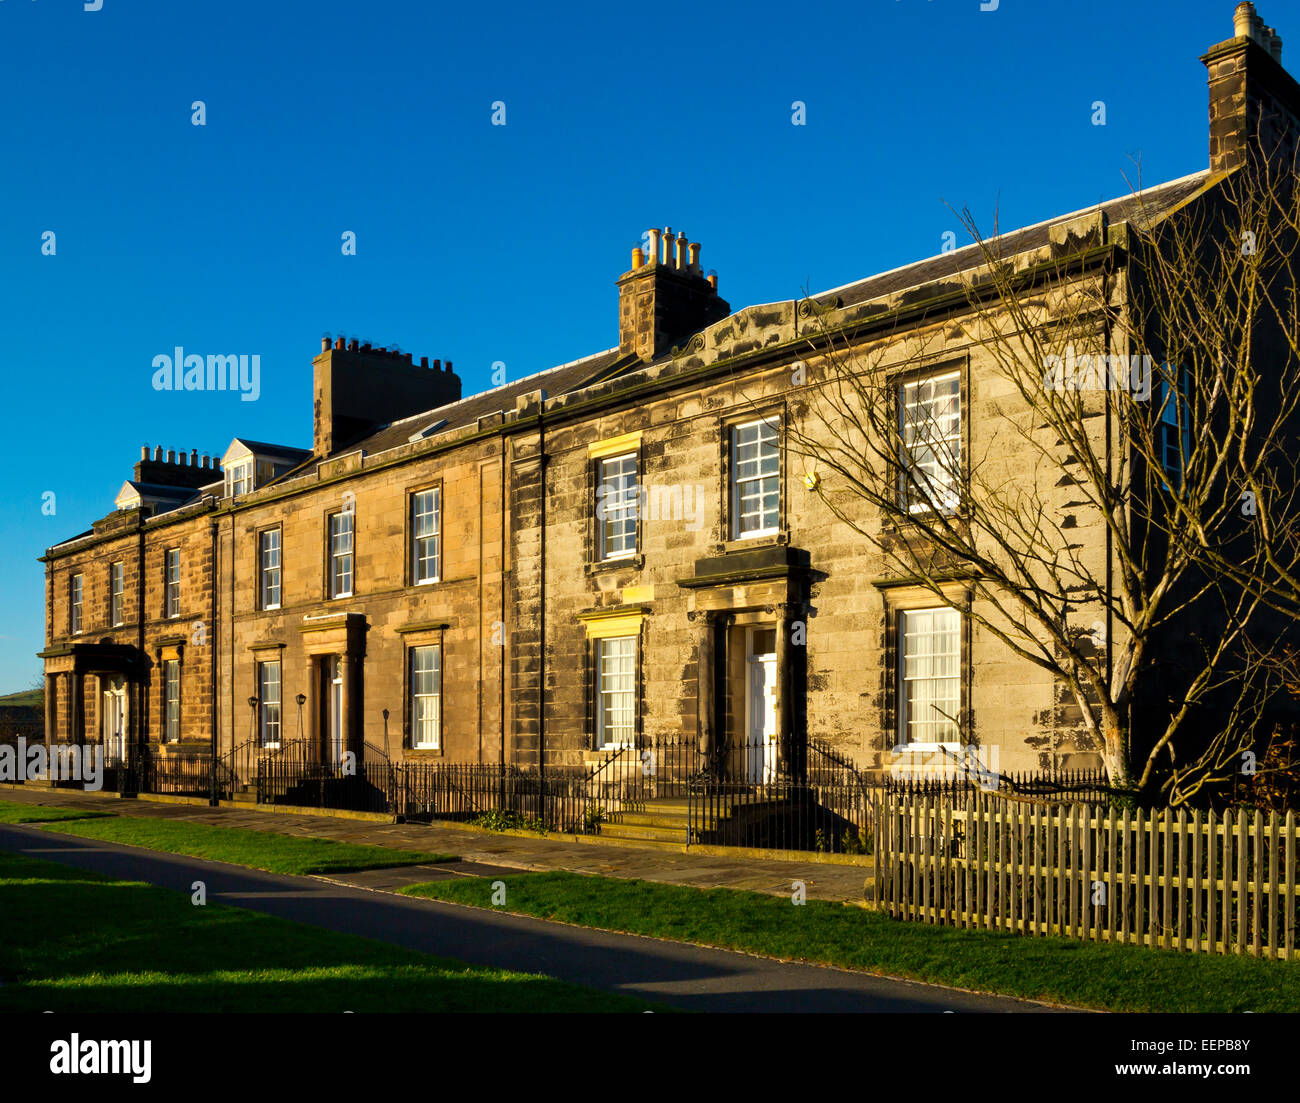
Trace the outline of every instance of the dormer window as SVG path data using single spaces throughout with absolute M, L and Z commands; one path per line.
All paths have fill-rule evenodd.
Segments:
M 252 457 L 229 465 L 226 471 L 226 493 L 228 497 L 237 497 L 251 492 L 254 488 L 254 461 Z

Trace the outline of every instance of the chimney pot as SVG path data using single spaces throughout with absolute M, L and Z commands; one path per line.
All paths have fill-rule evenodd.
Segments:
M 421 357 L 420 364 L 421 367 L 427 369 L 429 366 L 429 362 L 428 357 Z
M 669 266 L 672 262 L 672 231 L 671 227 L 665 227 L 663 232 L 662 243 L 662 250 L 661 263 Z
M 331 345 L 330 339 L 327 335 L 321 337 L 321 351 L 326 351 L 330 349 Z
M 446 360 L 444 370 L 449 373 L 452 371 L 452 363 L 450 360 Z
M 684 270 L 688 267 L 687 254 L 687 238 L 684 232 L 680 232 L 677 236 L 675 243 L 675 267 L 679 270 Z
M 651 265 L 660 263 L 660 230 L 653 228 L 648 231 L 649 241 L 649 257 Z
M 146 461 L 149 459 L 149 448 L 147 444 L 142 446 L 141 453 L 141 460 Z
M 698 275 L 699 271 L 700 243 L 693 242 L 688 245 L 689 251 L 689 268 L 692 273 Z
M 345 346 L 345 339 L 341 336 L 336 338 L 333 347 L 337 350 L 343 350 Z
M 708 274 L 707 280 L 715 292 L 717 291 L 718 283 L 718 278 L 716 272 L 711 270 Z
M 190 466 L 195 468 L 198 464 L 198 454 L 197 449 L 192 449 L 190 455 Z
M 348 351 L 355 352 L 359 350 L 359 341 L 353 337 L 348 344 Z
M 645 265 L 645 253 L 639 245 L 632 250 L 632 270 L 637 270 L 641 268 Z
M 166 462 L 169 464 L 175 464 L 176 460 L 175 454 L 175 450 L 169 449 L 166 453 Z
M 162 462 L 163 456 L 163 451 L 161 446 L 154 446 L 153 459 L 156 462 Z
M 1255 9 L 1253 3 L 1246 1 L 1238 4 L 1234 12 L 1233 20 L 1235 37 L 1253 37 L 1253 28 L 1255 16 Z
M 433 359 L 433 370 L 441 370 L 441 359 Z

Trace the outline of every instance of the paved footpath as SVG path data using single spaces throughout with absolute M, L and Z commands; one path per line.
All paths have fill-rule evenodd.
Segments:
M 870 894 L 873 868 L 870 862 L 852 865 L 711 855 L 593 843 L 577 843 L 550 837 L 522 837 L 436 825 L 374 823 L 320 815 L 273 813 L 241 808 L 178 804 L 118 798 L 68 789 L 58 790 L 0 786 L 0 800 L 111 811 L 130 816 L 152 817 L 451 854 L 470 860 L 518 870 L 539 871 L 557 870 L 707 888 L 723 887 L 789 896 L 793 881 L 803 881 L 808 898 L 860 903 Z
M 102 843 L 26 827 L 0 826 L 0 849 L 124 879 L 137 880 L 188 893 L 196 879 L 206 883 L 209 902 L 227 904 L 485 966 L 544 974 L 580 985 L 627 994 L 689 1010 L 723 1012 L 1014 1012 L 1055 1010 L 1037 1004 L 831 968 L 784 962 L 745 954 L 638 936 L 612 933 L 436 901 L 410 898 L 318 877 L 281 876 L 222 863 Z

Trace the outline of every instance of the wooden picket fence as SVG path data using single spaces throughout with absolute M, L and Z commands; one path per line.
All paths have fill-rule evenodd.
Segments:
M 935 924 L 1226 954 L 1245 954 L 1290 960 L 1295 956 L 1297 913 L 1297 831 L 1294 813 L 1130 811 L 1075 803 L 1057 806 L 1011 801 L 995 793 L 977 792 L 933 796 L 884 791 L 877 796 L 875 814 L 875 905 L 891 917 Z

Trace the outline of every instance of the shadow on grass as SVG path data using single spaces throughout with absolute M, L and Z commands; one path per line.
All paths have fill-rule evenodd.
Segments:
M 186 895 L 134 882 L 111 881 L 88 873 L 0 852 L 0 914 L 5 918 L 6 934 L 0 945 L 0 1011 L 512 1011 L 639 1011 L 651 1006 L 636 999 L 581 988 L 544 977 L 470 966 L 381 943 L 224 906 L 195 906 Z
M 33 805 L 20 802 L 0 801 L 0 824 L 14 825 L 111 818 L 115 816 L 114 812 L 82 810 L 50 806 Z
M 141 847 L 162 852 L 226 862 L 280 874 L 297 875 L 338 873 L 421 864 L 429 864 L 455 860 L 452 855 L 407 850 L 257 830 L 142 817 L 118 816 L 106 821 L 47 824 L 46 830 L 99 841 Z
M 696 888 L 568 873 L 537 873 L 522 877 L 505 877 L 508 904 L 501 910 L 588 926 L 745 951 L 785 960 L 799 960 L 993 993 L 1108 1010 L 1183 1012 L 1294 1012 L 1300 1009 L 1300 962 L 1269 961 L 1246 956 L 1197 954 L 1170 950 L 931 925 L 889 919 L 873 911 L 819 900 L 795 908 L 787 898 L 736 890 Z M 401 890 L 406 895 L 490 907 L 492 885 L 484 879 L 465 879 L 412 885 Z

